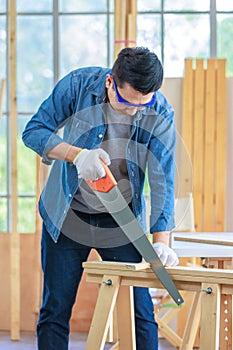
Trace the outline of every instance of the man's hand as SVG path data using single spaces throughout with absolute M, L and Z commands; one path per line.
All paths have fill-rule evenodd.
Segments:
M 169 267 L 178 265 L 179 261 L 179 260 L 174 250 L 169 247 L 166 244 L 159 242 L 155 243 L 153 243 L 153 246 L 163 265 Z
M 77 169 L 79 179 L 80 178 L 84 178 L 82 179 L 93 181 L 101 178 L 105 176 L 105 172 L 104 168 L 101 163 L 100 158 L 104 161 L 105 164 L 109 165 L 111 162 L 108 153 L 103 150 L 99 148 L 99 149 L 90 150 L 86 149 L 83 149 L 78 153 L 73 162 L 75 165 Z

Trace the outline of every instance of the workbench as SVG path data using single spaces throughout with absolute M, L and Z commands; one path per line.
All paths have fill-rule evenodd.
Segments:
M 90 350 L 96 349 L 101 350 L 103 349 L 106 339 L 110 321 L 114 307 L 117 306 L 117 310 L 119 349 L 124 350 L 135 350 L 135 333 L 133 299 L 133 286 L 140 286 L 152 288 L 162 288 L 161 284 L 152 271 L 149 264 L 145 263 L 140 263 L 136 264 L 99 261 L 97 262 L 85 262 L 83 265 L 86 276 L 88 282 L 98 283 L 100 286 L 99 293 L 85 349 Z M 179 290 L 190 291 L 201 293 L 200 345 L 199 343 L 199 350 L 217 350 L 219 345 L 220 305 L 221 295 L 232 296 L 233 292 L 233 273 L 231 270 L 215 269 L 208 269 L 200 267 L 181 267 L 177 267 L 167 268 L 168 272 Z
M 226 258 L 233 259 L 233 232 L 173 232 L 171 236 L 171 246 L 176 252 L 179 257 L 204 257 L 215 258 L 220 261 Z
M 233 270 L 233 232 L 173 232 L 171 236 L 171 246 L 180 258 L 202 258 L 202 265 L 208 268 L 228 269 Z M 232 295 L 221 293 L 220 302 L 221 307 L 220 318 L 220 350 L 232 350 L 232 308 L 233 304 L 232 299 Z

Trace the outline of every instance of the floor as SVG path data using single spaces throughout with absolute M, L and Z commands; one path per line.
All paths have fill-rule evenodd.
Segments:
M 21 337 L 20 341 L 11 341 L 10 338 L 10 334 L 6 332 L 0 332 L 0 350 L 36 350 L 36 338 L 34 334 L 32 333 L 21 333 Z M 86 334 L 84 333 L 75 333 L 71 335 L 69 350 L 84 350 L 85 348 L 85 344 Z M 174 350 L 175 348 L 171 346 L 168 342 L 163 339 L 160 339 L 159 346 L 159 350 Z M 108 350 L 112 347 L 108 343 L 103 350 Z M 97 349 L 92 349 L 95 350 L 99 350 Z

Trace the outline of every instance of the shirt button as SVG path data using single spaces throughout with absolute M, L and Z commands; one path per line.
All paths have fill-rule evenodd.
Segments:
M 139 195 L 138 197 L 138 193 L 135 194 L 135 195 L 138 200 Z
M 104 135 L 100 133 L 98 136 L 100 138 L 104 137 L 102 136 Z
M 64 214 L 66 214 L 66 210 L 64 210 Z
M 70 199 L 72 196 L 72 194 L 69 194 Z
M 134 171 L 131 172 L 133 173 L 131 173 L 134 178 Z

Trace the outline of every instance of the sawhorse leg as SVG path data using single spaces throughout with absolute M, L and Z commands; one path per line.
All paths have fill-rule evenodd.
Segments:
M 120 276 L 112 276 L 104 275 L 101 286 L 100 285 L 99 293 L 94 313 L 89 332 L 86 344 L 85 350 L 91 350 L 96 349 L 103 350 L 106 339 L 109 324 L 110 316 L 112 312 L 115 305 L 118 292 L 120 285 Z
M 136 350 L 135 329 L 134 306 L 133 290 L 133 286 L 121 286 L 118 293 L 117 302 L 117 314 L 119 341 L 119 349 Z
M 232 332 L 233 328 L 232 326 L 233 304 L 232 295 L 227 295 L 221 294 L 221 299 L 220 306 L 221 304 L 220 313 L 220 338 L 219 342 L 220 342 L 219 346 L 221 350 L 232 350 L 233 336 Z M 205 263 L 209 268 L 228 269 L 233 269 L 233 259 L 228 257 L 217 258 L 206 258 Z
M 218 350 L 219 346 L 219 338 L 220 316 L 220 286 L 217 284 L 212 284 L 202 283 L 202 288 L 201 307 L 202 311 L 201 315 L 200 332 L 200 350 L 204 350 L 208 349 L 213 350 Z
M 102 281 L 91 325 L 86 344 L 85 350 L 92 350 L 94 349 L 103 350 L 107 335 L 111 315 L 117 300 L 117 314 L 119 338 L 119 349 L 136 350 L 135 339 L 134 308 L 133 307 L 133 287 L 129 286 L 120 286 L 121 278 L 118 276 L 104 275 Z
M 192 350 L 199 325 L 200 325 L 201 309 L 201 304 L 200 306 L 201 301 L 201 297 L 200 293 L 196 292 L 194 297 L 193 304 L 188 317 L 186 326 L 185 328 L 183 337 L 179 350 Z

